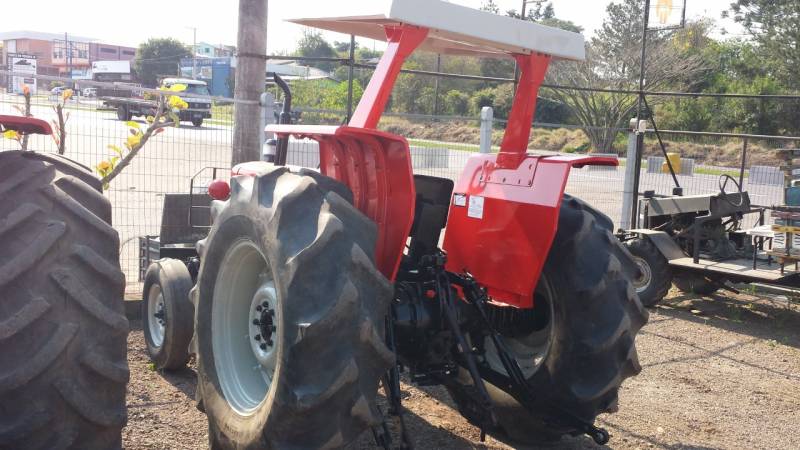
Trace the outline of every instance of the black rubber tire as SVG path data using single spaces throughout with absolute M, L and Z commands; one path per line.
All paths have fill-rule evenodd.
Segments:
M 123 121 L 129 121 L 132 119 L 132 115 L 129 110 L 127 106 L 123 105 L 119 105 L 121 106 L 118 106 L 116 112 L 118 120 Z
M 208 416 L 210 446 L 215 449 L 308 448 L 339 448 L 356 438 L 365 429 L 380 423 L 381 417 L 375 403 L 379 379 L 394 362 L 394 356 L 384 343 L 385 318 L 393 292 L 392 285 L 375 267 L 374 254 L 377 236 L 377 226 L 352 206 L 352 193 L 338 182 L 309 170 L 292 171 L 284 167 L 272 167 L 259 177 L 236 177 L 232 180 L 230 199 L 216 218 L 207 240 L 199 245 L 202 264 L 197 284 L 192 293 L 196 314 L 194 347 L 197 351 L 199 403 Z M 242 238 L 255 243 L 272 267 L 282 317 L 276 316 L 278 364 L 265 401 L 249 416 L 240 415 L 231 408 L 220 386 L 212 345 L 212 316 L 215 283 L 227 250 Z
M 109 449 L 121 447 L 121 430 L 126 423 L 125 395 L 129 374 L 126 357 L 129 324 L 123 312 L 124 276 L 120 270 L 118 233 L 111 227 L 111 205 L 101 192 L 101 183 L 84 167 L 59 156 L 15 151 L 0 153 L 0 210 L 0 351 L 0 449 Z
M 146 273 L 144 280 L 142 308 L 142 324 L 148 353 L 156 368 L 166 370 L 175 370 L 184 368 L 190 357 L 189 346 L 193 335 L 194 321 L 194 309 L 189 297 L 190 291 L 193 286 L 192 278 L 185 264 L 179 260 L 165 258 L 152 263 Z M 149 309 L 149 297 L 153 286 L 159 287 L 163 297 L 165 313 L 165 326 L 163 342 L 160 346 L 156 346 L 153 341 L 151 329 L 148 323 L 149 315 L 155 313 Z
M 199 119 L 194 119 L 191 121 L 194 127 L 198 128 L 202 126 L 203 122 L 203 119 L 201 118 Z
M 706 278 L 696 274 L 686 273 L 678 273 L 673 277 L 672 282 L 678 289 L 684 293 L 708 296 L 713 294 L 719 290 L 719 285 L 708 280 Z
M 645 307 L 653 307 L 659 303 L 667 294 L 673 281 L 673 274 L 667 260 L 654 244 L 647 237 L 641 237 L 626 242 L 625 246 L 632 255 L 641 259 L 641 261 L 649 267 L 650 275 L 650 280 L 646 287 L 637 289 L 637 293 L 642 303 Z
M 550 347 L 541 364 L 528 379 L 538 401 L 533 405 L 534 415 L 500 387 L 487 383 L 499 423 L 498 427 L 487 431 L 498 439 L 513 444 L 529 445 L 557 440 L 566 435 L 583 434 L 577 428 L 552 423 L 552 418 L 558 415 L 557 407 L 570 412 L 585 421 L 593 423 L 599 413 L 616 411 L 619 386 L 627 378 L 641 371 L 635 346 L 635 336 L 647 320 L 648 314 L 639 301 L 630 280 L 636 269 L 630 255 L 611 233 L 611 221 L 578 199 L 565 195 L 560 212 L 558 231 L 545 264 L 540 285 L 545 282 L 555 295 L 552 301 L 553 327 Z M 476 426 L 480 426 L 485 415 L 478 405 L 471 381 L 463 369 L 457 379 L 448 382 L 446 386 L 462 414 Z

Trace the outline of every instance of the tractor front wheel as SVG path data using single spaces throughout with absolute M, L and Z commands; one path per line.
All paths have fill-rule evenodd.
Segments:
M 611 234 L 611 223 L 607 218 L 579 200 L 566 195 L 561 207 L 558 231 L 535 292 L 533 317 L 525 333 L 518 332 L 505 337 L 505 344 L 512 356 L 516 359 L 534 394 L 534 404 L 525 407 L 501 387 L 485 381 L 499 422 L 498 427 L 487 431 L 507 443 L 528 445 L 557 440 L 560 436 L 582 434 L 581 430 L 555 419 L 565 411 L 586 422 L 593 423 L 599 413 L 616 411 L 620 384 L 640 371 L 634 340 L 637 333 L 646 322 L 648 314 L 642 306 L 630 281 L 636 269 L 630 255 Z M 469 376 L 462 369 L 457 378 L 446 385 L 461 413 L 476 426 L 485 425 L 486 412 L 481 409 Z M 486 366 L 505 377 L 506 372 L 491 341 L 484 342 Z
M 193 333 L 193 309 L 189 296 L 193 283 L 186 265 L 180 260 L 164 258 L 151 264 L 146 273 L 144 283 L 142 309 L 142 320 L 148 353 L 157 369 L 175 370 L 184 368 L 189 359 L 189 346 Z
M 196 307 L 195 346 L 197 351 L 199 399 L 208 417 L 211 449 L 270 448 L 341 448 L 367 428 L 379 424 L 382 418 L 375 402 L 379 380 L 395 360 L 384 342 L 384 323 L 392 293 L 391 283 L 375 268 L 374 255 L 378 227 L 351 205 L 352 195 L 346 187 L 313 171 L 268 166 L 263 175 L 256 177 L 237 177 L 232 180 L 230 200 L 222 208 L 206 241 L 200 243 L 202 266 L 192 297 Z
M 636 238 L 624 244 L 633 257 L 635 263 L 639 270 L 639 274 L 633 278 L 633 284 L 643 305 L 647 307 L 653 307 L 657 304 L 666 296 L 673 281 L 672 271 L 667 260 L 654 244 L 648 238 Z

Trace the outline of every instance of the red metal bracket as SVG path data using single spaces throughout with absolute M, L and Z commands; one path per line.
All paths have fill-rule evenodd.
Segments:
M 405 60 L 427 37 L 429 29 L 413 26 L 404 25 L 400 26 L 385 26 L 388 45 L 349 123 L 349 127 L 366 128 L 372 129 L 376 128 L 390 96 L 397 77 Z
M 52 129 L 48 122 L 43 120 L 31 117 L 4 115 L 0 115 L 0 127 L 4 130 L 13 130 L 23 134 L 52 134 Z
M 551 56 L 539 53 L 533 53 L 529 55 L 518 54 L 514 55 L 521 73 L 510 115 L 498 157 L 497 162 L 502 168 L 516 169 L 525 157 L 536 107 L 538 92 L 543 81 L 551 60 Z

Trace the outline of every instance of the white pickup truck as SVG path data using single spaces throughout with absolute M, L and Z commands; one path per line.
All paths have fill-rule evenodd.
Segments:
M 210 94 L 206 83 L 202 81 L 182 78 L 166 78 L 161 81 L 160 88 L 167 89 L 177 84 L 186 85 L 186 90 L 182 91 L 181 96 L 189 105 L 187 109 L 179 111 L 180 121 L 189 121 L 196 127 L 200 127 L 204 119 L 211 118 L 211 100 L 203 98 L 192 98 L 191 94 L 206 96 Z M 118 120 L 127 121 L 136 116 L 146 116 L 155 114 L 157 103 L 153 100 L 148 100 L 142 97 L 113 97 L 105 96 L 99 98 L 106 107 L 116 109 Z M 133 95 L 136 91 L 131 91 Z

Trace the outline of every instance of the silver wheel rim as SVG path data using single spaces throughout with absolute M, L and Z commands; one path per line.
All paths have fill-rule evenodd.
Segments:
M 239 240 L 227 251 L 216 280 L 212 311 L 212 346 L 217 374 L 221 390 L 229 405 L 238 415 L 249 416 L 264 402 L 272 382 L 277 364 L 277 350 L 278 344 L 277 325 L 280 321 L 280 310 L 274 280 L 267 260 L 255 244 L 249 240 Z
M 157 284 L 153 284 L 150 288 L 148 295 L 147 318 L 148 328 L 151 340 L 154 347 L 159 348 L 163 345 L 166 325 L 166 320 L 164 300 L 161 286 Z
M 652 272 L 648 263 L 642 258 L 637 256 L 633 256 L 634 261 L 640 270 L 640 276 L 633 280 L 633 284 L 635 288 L 637 293 L 641 293 L 646 290 L 649 286 L 651 282 L 652 278 Z
M 553 293 L 547 281 L 542 275 L 535 297 L 535 304 L 540 305 L 544 303 L 549 315 L 547 324 L 544 328 L 534 331 L 526 336 L 516 338 L 504 337 L 503 341 L 510 355 L 515 358 L 525 378 L 530 378 L 540 367 L 548 355 L 554 338 L 554 331 L 553 322 L 554 318 Z M 507 374 L 491 338 L 487 337 L 484 344 L 486 361 L 491 368 L 500 373 Z

